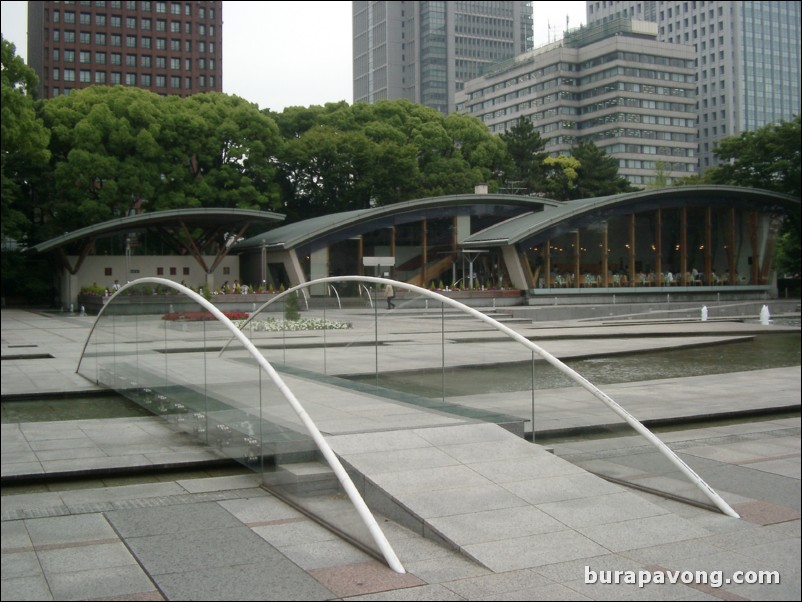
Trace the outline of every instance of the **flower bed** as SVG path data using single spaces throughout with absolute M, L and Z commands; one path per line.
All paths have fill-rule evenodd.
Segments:
M 194 311 L 196 312 L 174 312 L 163 315 L 161 319 L 168 321 L 207 321 L 218 319 L 209 312 Z M 247 320 L 249 314 L 245 312 L 235 311 L 223 311 L 222 313 L 228 318 L 233 321 Z
M 279 320 L 273 318 L 269 318 L 265 320 L 255 320 L 249 323 L 248 327 L 256 331 L 272 332 L 289 331 L 320 330 L 330 330 L 351 329 L 350 323 L 319 319 Z M 244 321 L 233 321 L 237 328 L 242 328 Z

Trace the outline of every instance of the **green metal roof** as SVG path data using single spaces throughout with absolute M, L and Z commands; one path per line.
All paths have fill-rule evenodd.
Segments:
M 233 248 L 236 253 L 263 247 L 287 249 L 291 249 L 342 230 L 343 231 L 362 225 L 369 231 L 371 223 L 390 216 L 400 216 L 408 213 L 411 219 L 420 219 L 427 210 L 470 205 L 495 204 L 519 206 L 533 211 L 544 206 L 558 206 L 562 203 L 550 199 L 526 196 L 501 194 L 468 194 L 452 195 L 411 200 L 374 208 L 342 212 L 312 218 L 279 227 L 241 242 Z
M 284 215 L 266 211 L 223 208 L 201 208 L 197 209 L 180 209 L 146 213 L 107 221 L 73 231 L 31 247 L 29 251 L 42 253 L 55 250 L 68 244 L 88 238 L 95 238 L 101 235 L 115 232 L 146 228 L 159 225 L 183 222 L 194 225 L 218 225 L 222 223 L 236 224 L 250 221 L 265 222 L 279 222 L 285 219 Z
M 684 186 L 634 192 L 595 198 L 572 201 L 547 208 L 540 212 L 526 214 L 509 219 L 470 236 L 461 244 L 466 249 L 490 246 L 504 246 L 520 242 L 556 227 L 592 214 L 620 213 L 624 210 L 641 211 L 659 207 L 664 208 L 710 204 L 758 204 L 763 211 L 773 211 L 800 204 L 800 199 L 792 196 L 765 190 L 740 187 L 711 185 L 707 186 Z

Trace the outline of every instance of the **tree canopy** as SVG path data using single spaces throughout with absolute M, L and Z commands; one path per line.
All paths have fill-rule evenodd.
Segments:
M 0 38 L 2 46 L 2 68 L 1 73 L 2 101 L 0 105 L 2 132 L 0 142 L 0 173 L 2 180 L 2 191 L 0 198 L 2 209 L 1 222 L 3 239 L 20 239 L 26 235 L 31 226 L 31 207 L 34 182 L 45 172 L 49 156 L 48 146 L 50 134 L 36 113 L 34 94 L 39 81 L 34 71 L 24 64 L 23 60 L 17 56 L 15 46 L 7 40 Z
M 796 116 L 793 120 L 768 125 L 758 129 L 723 139 L 716 147 L 716 152 L 721 164 L 705 172 L 704 179 L 707 183 L 723 184 L 759 188 L 800 197 L 800 171 L 802 132 L 800 116 Z M 783 230 L 778 242 L 776 265 L 777 271 L 800 274 L 800 213 L 798 209 L 789 213 L 783 223 Z

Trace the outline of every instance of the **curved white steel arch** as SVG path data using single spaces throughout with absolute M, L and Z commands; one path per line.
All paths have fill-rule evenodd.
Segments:
M 613 399 L 581 375 L 554 356 L 517 332 L 487 315 L 458 301 L 421 287 L 386 278 L 365 276 L 341 276 L 321 278 L 301 284 L 286 290 L 268 301 L 254 311 L 240 328 L 243 328 L 263 309 L 287 295 L 299 290 L 318 284 L 347 281 L 356 282 L 369 282 L 377 284 L 391 284 L 396 288 L 404 289 L 448 305 L 475 317 L 499 330 L 525 346 L 566 375 L 599 399 L 653 445 L 693 483 L 709 499 L 725 514 L 734 518 L 740 518 L 739 514 L 671 449 L 646 427 Z M 220 351 L 221 355 L 231 341 L 229 341 Z
M 113 294 L 100 311 L 91 329 L 83 348 L 76 372 L 80 369 L 81 362 L 96 325 L 107 307 L 113 302 L 114 298 L 133 286 L 146 283 L 167 286 L 182 293 L 205 308 L 232 332 L 233 338 L 237 338 L 279 389 L 309 432 L 338 479 L 391 569 L 398 573 L 404 574 L 405 570 L 368 507 L 337 457 L 301 404 L 272 366 L 241 331 L 215 306 L 197 293 L 186 287 L 167 279 L 149 277 L 145 277 L 126 284 Z

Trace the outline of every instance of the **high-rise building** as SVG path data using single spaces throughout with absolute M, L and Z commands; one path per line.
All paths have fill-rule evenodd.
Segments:
M 683 1 L 587 1 L 587 21 L 589 25 L 622 17 L 652 21 L 658 24 L 658 39 L 665 42 L 688 45 L 695 49 L 697 62 L 700 171 L 716 165 L 715 146 L 720 139 L 754 130 L 768 124 L 787 121 L 800 114 L 800 17 L 802 7 L 798 1 Z
M 407 99 L 436 109 L 445 114 L 454 112 L 456 92 L 462 89 L 464 82 L 478 76 L 488 66 L 529 50 L 533 43 L 531 2 L 525 1 L 363 1 L 353 1 L 353 66 L 354 102 L 373 102 L 383 99 Z
M 40 97 L 51 98 L 92 85 L 123 85 L 148 89 L 161 95 L 187 96 L 195 93 L 222 91 L 222 1 L 115 1 L 48 1 L 28 2 L 28 64 L 40 76 Z
M 553 155 L 568 154 L 579 142 L 591 142 L 619 162 L 619 174 L 636 186 L 648 186 L 664 180 L 668 183 L 695 174 L 698 168 L 697 150 L 695 53 L 691 47 L 660 42 L 656 38 L 657 24 L 627 19 L 616 20 L 566 32 L 564 38 L 497 65 L 482 76 L 466 83 L 464 90 L 457 94 L 457 111 L 480 118 L 492 132 L 502 133 L 512 128 L 522 118 L 530 119 L 546 144 L 545 150 Z

